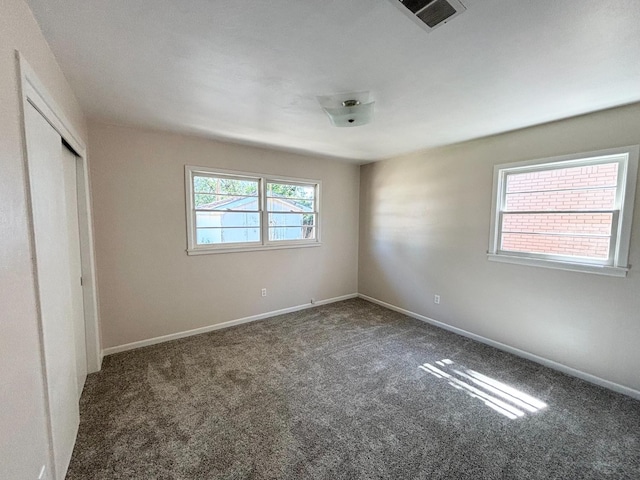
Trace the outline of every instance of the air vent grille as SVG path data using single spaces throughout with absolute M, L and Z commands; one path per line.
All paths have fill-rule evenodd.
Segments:
M 431 28 L 433 28 L 456 13 L 456 9 L 449 3 L 445 0 L 436 0 L 431 3 L 428 6 L 418 13 L 418 17 Z
M 400 0 L 406 8 L 410 10 L 412 13 L 416 13 L 424 8 L 434 0 Z
M 460 0 L 389 0 L 395 5 L 406 15 L 423 28 L 428 31 L 447 23 L 451 20 L 465 11 L 466 7 L 462 4 Z

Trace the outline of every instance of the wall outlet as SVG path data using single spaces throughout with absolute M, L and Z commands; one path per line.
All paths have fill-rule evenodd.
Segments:
M 38 478 L 38 480 L 47 480 L 48 478 L 47 474 L 46 473 L 46 466 L 44 465 L 42 465 Z
M 436 294 L 435 296 L 434 294 L 434 303 L 436 304 L 440 304 L 440 295 Z
M 316 302 L 315 298 L 311 298 L 311 299 L 310 303 L 313 304 L 317 303 Z
M 266 288 L 262 288 L 261 292 L 261 296 L 264 297 L 268 296 L 267 295 L 267 290 Z

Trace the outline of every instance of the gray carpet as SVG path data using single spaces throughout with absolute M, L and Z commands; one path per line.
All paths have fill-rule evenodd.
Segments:
M 358 299 L 354 299 L 107 357 L 101 372 L 89 376 L 81 401 L 81 424 L 67 479 L 474 479 L 640 479 L 640 402 L 622 396 Z

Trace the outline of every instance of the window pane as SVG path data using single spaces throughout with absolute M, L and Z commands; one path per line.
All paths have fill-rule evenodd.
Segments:
M 260 213 L 221 212 L 196 212 L 196 228 L 204 228 L 239 227 L 259 227 L 260 223 Z
M 574 234 L 610 235 L 613 218 L 613 213 L 579 214 L 552 213 L 554 214 L 504 214 L 502 221 L 502 231 L 512 233 L 551 233 Z
M 312 240 L 316 238 L 315 227 L 311 226 L 285 227 L 278 226 L 276 227 L 269 227 L 269 240 L 272 241 L 297 240 Z
M 207 176 L 193 176 L 194 193 L 226 194 L 229 195 L 258 196 L 258 180 L 242 180 L 231 178 Z
M 610 241 L 609 237 L 596 237 L 561 235 L 548 235 L 513 233 L 503 233 L 502 240 L 501 250 L 515 252 L 548 254 L 578 257 L 586 257 L 605 260 L 609 258 L 609 245 Z
M 197 228 L 196 231 L 197 245 L 210 244 L 240 243 L 253 242 L 260 242 L 260 228 Z
M 315 206 L 315 196 L 316 188 L 312 185 L 297 185 L 268 182 L 267 187 L 267 208 L 269 212 L 269 241 L 303 240 L 315 240 L 316 236 L 315 226 L 316 222 Z
M 269 226 L 272 227 L 281 226 L 285 226 L 292 227 L 296 226 L 315 225 L 315 214 L 302 214 L 280 213 L 269 213 Z
M 259 211 L 259 197 L 236 196 L 205 194 L 195 194 L 194 197 L 195 205 L 196 209 L 203 210 L 221 210 L 225 211 L 230 210 L 240 210 Z
M 613 188 L 540 192 L 518 193 L 506 194 L 506 200 L 505 211 L 551 211 L 584 210 L 609 210 L 614 209 L 616 193 L 616 187 Z
M 515 173 L 507 175 L 507 184 L 506 193 L 512 193 L 557 190 L 573 190 L 585 188 L 612 187 L 617 186 L 618 170 L 618 162 L 595 165 L 544 170 L 519 174 Z
M 289 198 L 302 199 L 314 199 L 315 195 L 315 187 L 312 185 L 295 185 L 280 183 L 267 183 L 267 196 L 270 197 Z
M 267 210 L 273 212 L 314 212 L 314 200 L 287 199 L 283 198 L 267 198 Z

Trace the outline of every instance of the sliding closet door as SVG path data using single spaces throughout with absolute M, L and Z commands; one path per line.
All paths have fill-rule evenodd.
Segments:
M 78 387 L 74 317 L 73 287 L 79 283 L 79 276 L 72 271 L 71 245 L 69 224 L 67 198 L 74 195 L 66 192 L 64 149 L 60 136 L 36 109 L 29 104 L 25 111 L 29 176 L 35 244 L 36 268 L 41 318 L 41 327 L 50 420 L 50 427 L 54 461 L 55 479 L 60 480 L 64 479 L 75 441 L 79 422 Z M 77 216 L 73 220 L 77 224 Z
M 82 271 L 80 248 L 80 238 L 78 218 L 77 164 L 78 159 L 74 153 L 67 148 L 62 148 L 62 162 L 64 174 L 65 203 L 69 244 L 69 257 L 72 313 L 76 354 L 76 367 L 78 394 L 78 401 L 81 395 L 87 375 L 86 340 L 82 285 L 81 281 Z

